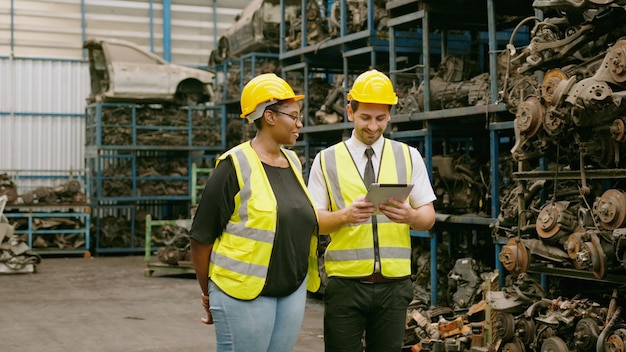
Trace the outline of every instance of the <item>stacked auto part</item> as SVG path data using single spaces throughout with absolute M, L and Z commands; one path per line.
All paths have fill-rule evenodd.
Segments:
M 529 269 L 531 262 L 546 262 L 562 268 L 571 268 L 592 273 L 597 278 L 605 278 L 608 273 L 623 273 L 623 231 L 626 205 L 621 177 L 625 150 L 621 130 L 626 105 L 621 104 L 625 86 L 622 71 L 626 64 L 623 52 L 626 42 L 618 36 L 623 30 L 623 20 L 626 16 L 624 5 L 614 1 L 604 2 L 588 1 L 574 2 L 552 1 L 536 1 L 534 6 L 548 16 L 534 25 L 531 43 L 512 59 L 521 74 L 545 69 L 540 95 L 527 96 L 517 109 L 514 125 L 516 142 L 511 152 L 514 159 L 527 166 L 513 177 L 520 181 L 512 196 L 505 198 L 500 216 L 501 224 L 508 218 L 514 225 L 503 231 L 511 239 L 503 248 L 500 258 L 506 268 L 513 273 L 519 273 Z M 539 158 L 553 161 L 548 167 L 539 168 Z M 517 207 L 509 208 L 515 202 Z

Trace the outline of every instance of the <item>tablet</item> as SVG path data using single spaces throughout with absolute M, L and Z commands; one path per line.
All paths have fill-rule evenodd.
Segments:
M 389 199 L 394 199 L 402 201 L 406 200 L 414 185 L 412 184 L 386 184 L 372 183 L 369 188 L 367 194 L 365 198 L 373 203 L 377 207 L 381 204 L 387 203 Z

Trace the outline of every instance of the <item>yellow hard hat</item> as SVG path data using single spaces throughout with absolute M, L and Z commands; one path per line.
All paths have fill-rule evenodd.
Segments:
M 241 118 L 246 118 L 249 114 L 253 113 L 260 104 L 281 100 L 293 99 L 297 101 L 303 99 L 304 95 L 296 95 L 290 85 L 284 80 L 273 73 L 267 73 L 256 76 L 245 85 L 241 94 Z
M 372 69 L 359 75 L 354 82 L 352 88 L 347 95 L 348 101 L 355 100 L 359 102 L 392 105 L 397 104 L 398 98 L 393 87 L 391 80 L 384 74 L 379 71 Z

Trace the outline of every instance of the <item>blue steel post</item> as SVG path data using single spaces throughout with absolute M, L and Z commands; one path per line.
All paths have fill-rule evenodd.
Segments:
M 150 52 L 154 53 L 154 19 L 153 4 L 153 0 L 149 0 L 149 22 L 150 42 Z
M 83 44 L 86 40 L 86 12 L 85 1 L 81 0 L 81 35 Z M 86 60 L 87 54 L 87 49 L 83 49 L 82 52 L 82 58 Z
M 490 145 L 491 181 L 491 213 L 492 218 L 496 218 L 499 211 L 499 169 L 497 166 L 499 162 L 499 133 L 490 125 Z M 501 246 L 496 239 L 495 254 L 495 266 L 499 273 L 505 273 L 504 269 L 499 259 L 499 254 L 501 250 Z M 499 288 L 503 287 L 504 283 L 504 276 L 499 274 Z
M 14 49 L 15 45 L 14 38 L 14 0 L 11 0 L 10 7 L 10 57 L 13 58 L 14 56 Z
M 347 15 L 346 0 L 339 0 L 340 2 L 340 17 L 341 21 L 340 26 L 340 37 L 344 37 L 347 33 Z
M 226 150 L 226 128 L 227 120 L 226 118 L 227 114 L 226 105 L 222 104 L 221 107 L 221 124 L 220 122 L 221 130 L 221 143 L 220 145 L 222 150 Z
M 438 280 L 437 263 L 437 235 L 435 231 L 430 231 L 430 250 L 431 266 L 430 270 L 431 280 L 431 305 L 434 306 L 437 304 Z M 429 176 L 431 183 L 433 178 L 432 172 L 433 142 L 433 130 L 432 126 L 426 126 L 426 132 L 424 144 L 425 161 Z
M 374 0 L 369 0 L 368 3 L 367 7 L 368 13 L 368 21 L 367 23 L 368 31 L 370 38 L 376 34 L 375 32 L 374 21 Z M 376 68 L 376 50 L 372 50 L 370 53 L 370 68 Z
M 423 98 L 424 100 L 424 111 L 430 111 L 430 82 L 429 78 L 430 70 L 430 59 L 429 55 L 430 51 L 429 38 L 430 35 L 429 30 L 429 17 L 428 10 L 426 10 L 423 15 L 422 26 L 423 33 L 422 34 L 422 53 L 423 63 L 422 78 L 424 86 Z
M 280 32 L 279 47 L 279 51 L 281 54 L 285 52 L 285 39 L 286 35 L 285 6 L 285 0 L 281 0 L 280 3 L 280 7 L 281 19 L 279 27 Z
M 393 86 L 396 87 L 397 82 L 396 75 L 397 77 L 396 56 L 396 49 L 395 30 L 395 26 L 389 26 L 389 56 L 390 78 Z M 395 105 L 394 107 L 394 113 L 395 111 Z
M 491 93 L 491 99 L 492 103 L 496 103 L 498 100 L 498 88 L 497 65 L 497 47 L 496 36 L 495 15 L 495 11 L 494 7 L 493 0 L 488 0 L 487 3 L 488 29 L 489 54 L 489 58 Z
M 301 20 L 302 18 L 301 27 L 301 47 L 303 48 L 307 46 L 308 45 L 307 38 L 307 28 L 308 24 L 307 13 L 307 7 L 306 5 L 307 1 L 302 1 L 301 14 Z M 281 20 L 281 25 L 283 25 L 283 23 Z M 281 37 L 284 38 L 286 37 Z
M 431 306 L 436 306 L 438 303 L 438 296 L 437 298 L 438 290 L 437 253 L 437 233 L 431 230 L 430 235 L 431 235 L 430 242 L 430 253 L 431 251 L 430 259 L 430 263 L 431 279 L 430 277 L 431 285 Z
M 217 0 L 213 0 L 212 10 L 213 12 L 213 30 L 214 50 L 217 50 L 218 46 L 217 27 L 218 20 L 217 11 Z
M 171 61 L 171 0 L 163 0 L 163 59 L 169 62 Z

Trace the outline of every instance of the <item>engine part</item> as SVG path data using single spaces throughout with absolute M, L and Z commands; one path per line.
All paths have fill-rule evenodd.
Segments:
M 594 213 L 598 216 L 601 225 L 604 229 L 611 230 L 626 226 L 626 192 L 616 189 L 609 189 L 604 192 L 601 197 L 597 198 L 593 206 Z
M 502 348 L 502 352 L 526 352 L 526 349 L 524 345 L 519 339 L 515 338 L 511 341 L 506 343 Z
M 518 275 L 527 271 L 530 263 L 530 256 L 525 246 L 518 239 L 510 239 L 505 246 L 503 246 L 499 255 L 499 259 L 503 265 L 504 268 L 514 275 Z
M 480 212 L 480 204 L 487 204 L 485 197 L 488 192 L 486 185 L 478 181 L 476 175 L 481 175 L 480 165 L 475 162 L 467 162 L 467 155 L 457 156 L 459 157 L 437 155 L 432 157 L 433 179 L 433 185 L 437 199 L 434 206 L 439 209 L 444 210 L 449 213 L 476 213 Z
M 542 240 L 548 243 L 555 244 L 562 237 L 572 232 L 577 226 L 577 217 L 567 210 L 569 202 L 547 202 L 541 209 L 538 215 L 536 223 L 536 229 L 539 236 Z
M 523 345 L 530 345 L 533 341 L 536 334 L 536 325 L 532 319 L 523 318 L 519 318 L 515 323 L 515 335 Z
M 477 273 L 478 266 L 476 262 L 473 258 L 461 258 L 456 260 L 454 267 L 448 274 L 448 279 L 450 291 L 453 291 L 452 296 L 453 309 L 457 310 L 462 309 L 466 309 L 471 305 L 475 304 L 481 292 L 480 285 L 482 281 L 480 277 Z
M 546 338 L 543 342 L 541 346 L 541 352 L 569 352 L 569 349 L 566 343 L 560 337 L 556 336 L 553 336 Z
M 510 313 L 500 311 L 496 313 L 495 319 L 493 322 L 493 326 L 497 334 L 503 341 L 507 342 L 512 340 L 515 335 L 515 321 L 513 315 Z
M 626 349 L 626 329 L 616 329 L 612 334 L 608 336 L 604 345 L 605 350 L 613 352 L 624 352 Z
M 575 331 L 573 336 L 577 350 L 585 352 L 591 352 L 595 350 L 596 345 L 599 333 L 600 333 L 600 327 L 596 321 L 590 318 L 582 318 L 577 322 Z

